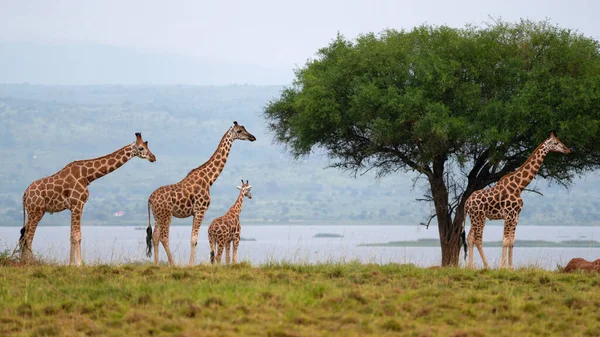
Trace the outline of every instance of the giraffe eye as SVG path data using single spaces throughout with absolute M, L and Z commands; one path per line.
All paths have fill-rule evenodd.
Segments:
M 235 132 L 240 133 L 242 132 L 242 130 L 238 130 Z
M 145 149 L 142 147 L 137 148 L 140 150 L 138 151 L 142 151 Z

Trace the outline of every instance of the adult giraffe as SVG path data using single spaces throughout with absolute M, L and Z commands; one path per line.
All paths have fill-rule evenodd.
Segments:
M 199 230 L 204 216 L 210 204 L 210 188 L 224 168 L 234 139 L 254 141 L 257 139 L 241 125 L 234 121 L 232 126 L 224 134 L 216 150 L 207 162 L 189 172 L 184 179 L 174 184 L 162 186 L 155 190 L 150 196 L 148 202 L 148 225 L 146 238 L 147 246 L 147 256 L 152 257 L 152 245 L 154 249 L 154 256 L 155 264 L 158 265 L 158 254 L 159 240 L 163 245 L 170 265 L 175 265 L 169 246 L 169 233 L 172 216 L 179 218 L 186 218 L 193 215 L 193 221 L 191 237 L 191 252 L 189 265 L 194 266 L 195 250 L 197 243 Z M 150 215 L 152 209 L 154 214 L 155 224 L 154 232 L 152 231 Z
M 541 166 L 548 152 L 570 153 L 569 149 L 551 131 L 549 137 L 537 147 L 523 165 L 516 170 L 504 176 L 492 187 L 474 191 L 466 201 L 464 209 L 464 222 L 469 213 L 471 220 L 471 225 L 467 240 L 468 244 L 469 268 L 473 268 L 473 246 L 476 245 L 485 267 L 489 267 L 483 251 L 482 238 L 486 217 L 491 220 L 504 219 L 504 229 L 502 247 L 501 269 L 505 266 L 508 254 L 508 268 L 513 269 L 512 261 L 515 231 L 523 204 L 521 193 L 534 178 Z
M 24 226 L 21 230 L 21 236 L 19 240 L 21 261 L 28 263 L 32 257 L 32 241 L 38 224 L 46 212 L 53 213 L 60 212 L 66 209 L 71 210 L 70 259 L 68 264 L 72 265 L 75 261 L 78 266 L 81 265 L 81 218 L 84 206 L 89 196 L 88 186 L 93 181 L 114 171 L 134 157 L 139 157 L 153 162 L 157 159 L 148 148 L 148 141 L 144 142 L 140 133 L 135 133 L 136 141 L 123 147 L 112 153 L 102 157 L 86 160 L 73 161 L 53 175 L 34 181 L 25 191 L 23 197 L 23 220 Z M 28 216 L 25 224 L 26 212 Z

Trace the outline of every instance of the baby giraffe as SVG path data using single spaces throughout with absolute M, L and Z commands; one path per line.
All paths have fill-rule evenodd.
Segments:
M 248 184 L 248 179 L 245 184 L 242 179 L 242 186 L 236 186 L 240 191 L 238 198 L 231 208 L 222 216 L 213 220 L 208 229 L 208 235 L 209 239 L 211 264 L 215 263 L 215 248 L 218 243 L 218 252 L 216 257 L 217 263 L 220 263 L 224 247 L 226 251 L 226 264 L 230 264 L 230 247 L 233 242 L 233 264 L 237 263 L 237 250 L 240 240 L 240 235 L 241 229 L 239 217 L 245 196 L 252 200 L 251 190 L 252 186 Z

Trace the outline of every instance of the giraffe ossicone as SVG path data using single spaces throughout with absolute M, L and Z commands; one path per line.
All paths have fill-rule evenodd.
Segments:
M 46 212 L 51 213 L 60 212 L 67 209 L 71 210 L 70 258 L 69 264 L 81 265 L 81 218 L 84 206 L 89 196 L 88 186 L 93 181 L 116 170 L 132 158 L 137 157 L 153 162 L 157 159 L 149 149 L 147 141 L 144 141 L 140 132 L 135 133 L 136 141 L 108 155 L 88 160 L 73 161 L 55 174 L 35 181 L 28 186 L 23 195 L 23 226 L 19 240 L 20 258 L 24 263 L 30 262 L 33 256 L 32 249 L 33 238 L 38 224 Z M 27 223 L 25 221 L 27 213 Z
M 210 205 L 210 188 L 217 179 L 224 168 L 232 145 L 235 140 L 247 140 L 252 142 L 257 139 L 235 120 L 233 126 L 227 129 L 213 155 L 202 165 L 190 171 L 184 179 L 174 184 L 159 187 L 151 194 L 148 200 L 148 224 L 146 240 L 147 246 L 146 255 L 152 257 L 152 248 L 154 248 L 154 261 L 158 266 L 159 258 L 158 254 L 159 242 L 163 245 L 170 265 L 175 265 L 169 246 L 169 234 L 172 217 L 183 218 L 193 217 L 191 240 L 191 248 L 189 265 L 193 267 L 195 258 L 195 250 L 197 243 L 199 230 L 206 211 Z M 151 211 L 154 215 L 155 225 L 153 232 L 151 224 Z
M 474 191 L 465 203 L 464 210 L 463 229 L 468 215 L 471 219 L 471 225 L 467 239 L 469 260 L 468 267 L 473 268 L 473 247 L 476 246 L 481 257 L 485 268 L 489 267 L 483 251 L 482 239 L 486 218 L 490 220 L 504 220 L 504 227 L 502 245 L 501 268 L 505 267 L 508 259 L 508 268 L 513 268 L 513 251 L 515 233 L 520 213 L 523 207 L 521 193 L 535 177 L 548 153 L 555 152 L 566 154 L 572 152 L 555 136 L 554 131 L 550 131 L 549 137 L 540 144 L 533 152 L 523 165 L 516 170 L 504 176 L 492 187 Z
M 242 185 L 237 187 L 240 191 L 238 197 L 234 203 L 224 215 L 213 220 L 208 229 L 208 235 L 210 251 L 210 258 L 211 264 L 217 263 L 220 264 L 222 256 L 223 249 L 225 249 L 226 255 L 226 264 L 230 264 L 230 256 L 231 248 L 233 248 L 232 261 L 233 264 L 237 263 L 237 251 L 240 240 L 241 226 L 239 218 L 242 209 L 243 203 L 245 197 L 252 199 L 251 190 L 252 186 L 248 184 L 248 180 L 244 183 L 242 179 Z M 217 255 L 214 254 L 217 249 Z

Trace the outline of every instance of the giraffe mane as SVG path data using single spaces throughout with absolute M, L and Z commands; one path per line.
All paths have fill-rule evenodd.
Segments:
M 216 156 L 217 152 L 218 151 L 215 151 L 208 160 L 198 167 L 195 168 L 189 171 L 189 172 L 186 176 L 186 178 L 193 174 L 195 172 L 201 170 L 207 166 L 213 159 Z M 224 134 L 219 143 L 218 148 L 225 136 L 231 131 L 233 127 L 230 127 Z
M 72 165 L 83 163 L 90 161 L 100 160 L 107 157 L 111 156 L 120 151 L 123 150 L 132 145 L 133 144 L 129 144 L 127 145 L 122 147 L 115 151 L 105 155 L 99 157 L 87 159 L 77 160 L 73 161 L 65 166 L 66 167 Z

